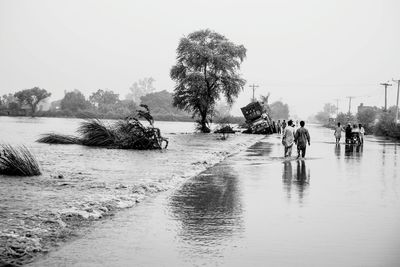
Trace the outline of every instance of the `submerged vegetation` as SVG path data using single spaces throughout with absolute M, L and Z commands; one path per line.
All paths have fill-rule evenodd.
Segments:
M 38 162 L 35 158 L 27 148 L 23 146 L 15 147 L 15 148 L 10 145 L 1 144 L 0 147 L 1 151 L 0 152 L 0 174 L 15 176 L 33 176 L 41 174 Z
M 43 135 L 37 142 L 53 144 L 79 144 L 89 146 L 103 147 L 125 149 L 135 149 L 142 150 L 167 148 L 168 144 L 168 140 L 162 137 L 159 129 L 153 127 L 154 121 L 149 109 L 146 105 L 141 105 L 145 110 L 137 110 L 137 117 L 128 117 L 123 120 L 119 120 L 109 125 L 104 123 L 98 119 L 90 119 L 83 122 L 77 131 L 80 135 L 80 137 L 51 133 Z M 142 118 L 149 122 L 150 126 L 148 127 L 144 126 L 137 118 Z
M 77 137 L 69 135 L 64 135 L 52 133 L 48 133 L 50 134 L 44 134 L 41 138 L 36 141 L 42 143 L 57 144 L 76 144 L 80 143 L 80 141 Z

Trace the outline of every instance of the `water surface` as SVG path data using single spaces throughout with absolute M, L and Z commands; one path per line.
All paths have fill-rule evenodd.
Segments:
M 93 231 L 37 262 L 35 266 L 275 266 L 400 266 L 400 194 L 398 154 L 399 147 L 397 142 L 367 136 L 364 147 L 335 146 L 332 131 L 318 127 L 310 127 L 312 141 L 305 160 L 286 160 L 282 158 L 283 150 L 278 135 L 269 136 L 247 150 L 229 158 L 188 181 L 175 190 L 168 191 L 146 201 L 134 209 L 123 212 L 110 221 L 97 224 Z

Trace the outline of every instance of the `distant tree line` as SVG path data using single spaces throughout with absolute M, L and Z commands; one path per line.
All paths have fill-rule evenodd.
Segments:
M 130 116 L 135 112 L 139 104 L 146 104 L 150 109 L 154 118 L 161 120 L 171 120 L 190 121 L 194 118 L 198 125 L 198 130 L 202 132 L 210 132 L 209 123 L 216 122 L 220 119 L 229 120 L 233 123 L 240 123 L 244 121 L 243 117 L 232 117 L 226 111 L 230 109 L 246 82 L 241 76 L 240 71 L 241 64 L 246 57 L 246 48 L 242 45 L 235 44 L 222 35 L 208 29 L 193 32 L 180 40 L 177 50 L 176 64 L 171 67 L 170 76 L 176 84 L 173 94 L 166 91 L 156 92 L 153 85 L 154 79 L 150 77 L 142 79 L 132 84 L 129 91 L 124 100 L 120 100 L 119 95 L 109 89 L 99 89 L 87 98 L 79 90 L 67 91 L 62 99 L 51 103 L 50 110 L 38 109 L 39 104 L 52 94 L 45 90 L 37 87 L 20 91 L 12 95 L 4 95 L 0 101 L 0 115 L 22 115 L 91 118 L 90 117 L 116 119 Z M 271 104 L 269 111 L 274 119 L 288 119 L 289 113 L 288 105 L 278 101 Z M 225 100 L 227 108 L 220 105 L 221 100 Z
M 336 118 L 333 119 L 333 117 L 336 113 L 336 107 L 333 105 L 328 103 L 324 105 L 323 111 L 318 112 L 315 117 L 316 121 L 324 125 L 329 127 L 333 127 L 339 122 L 344 126 L 350 123 L 351 125 L 356 124 L 362 124 L 365 129 L 367 134 L 374 134 L 380 136 L 387 136 L 395 138 L 400 140 L 400 124 L 395 123 L 395 117 L 396 107 L 394 106 L 390 107 L 386 112 L 383 108 L 373 107 L 366 107 L 361 105 L 358 110 L 355 116 L 350 113 L 345 113 L 341 112 L 337 114 Z
M 141 88 L 141 94 L 135 93 L 139 98 L 138 102 L 134 101 L 132 96 L 133 92 L 127 95 L 124 100 L 120 100 L 119 94 L 111 90 L 103 89 L 99 89 L 87 97 L 79 90 L 66 91 L 62 99 L 49 103 L 50 107 L 48 110 L 39 110 L 38 106 L 44 99 L 52 95 L 44 89 L 34 88 L 20 91 L 14 94 L 3 95 L 0 99 L 0 115 L 25 116 L 54 117 L 98 118 L 113 119 L 125 118 L 135 113 L 140 104 L 146 104 L 150 109 L 155 120 L 172 121 L 192 121 L 191 115 L 184 111 L 178 109 L 173 106 L 173 94 L 165 90 L 157 92 L 147 93 Z M 229 116 L 232 123 L 240 123 L 243 118 Z

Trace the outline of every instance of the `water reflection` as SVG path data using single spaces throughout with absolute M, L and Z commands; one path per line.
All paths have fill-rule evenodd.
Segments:
M 299 201 L 301 203 L 303 199 L 310 180 L 310 171 L 306 169 L 306 164 L 305 160 L 296 160 L 296 171 L 293 175 L 292 161 L 284 161 L 283 174 L 282 178 L 283 178 L 284 187 L 287 192 L 287 196 L 290 200 L 291 196 L 293 188 L 292 185 L 295 185 L 295 189 L 298 195 Z
M 256 157 L 265 156 L 269 156 L 273 148 L 273 144 L 269 142 L 257 142 L 257 143 L 251 146 L 247 151 L 247 156 L 252 156 Z
M 362 156 L 363 149 L 363 145 L 356 145 L 346 144 L 345 147 L 345 156 L 348 157 L 358 157 L 358 158 Z
M 181 222 L 181 227 L 179 235 L 184 241 L 194 244 L 196 248 L 196 253 L 202 254 L 211 252 L 208 250 L 211 244 L 214 245 L 220 243 L 229 238 L 236 232 L 241 232 L 243 227 L 242 220 L 242 208 L 240 202 L 238 180 L 237 175 L 229 165 L 219 165 L 210 169 L 201 175 L 196 177 L 192 182 L 185 183 L 181 189 L 171 198 L 170 205 L 173 216 Z
M 341 148 L 340 144 L 336 144 L 335 147 L 335 154 L 339 159 L 341 155 Z

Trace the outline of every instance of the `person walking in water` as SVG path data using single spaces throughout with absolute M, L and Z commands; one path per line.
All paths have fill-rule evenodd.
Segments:
M 282 125 L 282 131 L 283 133 L 287 125 L 285 120 L 283 120 Z
M 281 134 L 281 124 L 280 120 L 278 120 L 277 125 L 277 130 L 278 134 Z
M 290 126 L 292 126 L 292 120 L 289 120 L 288 123 L 288 127 L 285 127 L 283 131 L 282 143 L 284 146 L 284 157 L 290 157 L 292 152 L 292 148 L 294 141 L 294 128 Z
M 306 150 L 307 142 L 309 146 L 310 144 L 310 136 L 308 130 L 304 127 L 306 122 L 302 121 L 300 123 L 300 128 L 298 129 L 297 130 L 294 137 L 295 137 L 295 142 L 297 145 L 298 157 L 296 158 L 300 158 L 300 157 L 304 158 L 306 153 Z
M 351 125 L 352 124 L 348 123 L 346 128 L 345 129 L 345 141 L 346 145 L 348 143 L 350 143 L 351 136 L 352 134 L 352 130 Z
M 336 140 L 336 144 L 339 144 L 341 137 L 342 128 L 340 122 L 338 122 L 337 125 L 336 129 L 335 127 L 334 135 Z
M 361 143 L 362 145 L 364 141 L 365 130 L 363 126 L 362 125 L 362 124 L 357 125 L 359 126 L 360 139 Z

